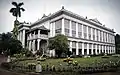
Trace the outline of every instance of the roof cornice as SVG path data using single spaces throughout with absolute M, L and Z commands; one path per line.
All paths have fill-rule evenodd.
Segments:
M 70 11 L 63 9 L 60 10 L 54 13 L 53 14 L 39 20 L 30 25 L 30 27 L 32 27 L 36 25 L 44 22 L 53 18 L 62 14 L 66 14 L 67 15 L 75 18 L 83 21 L 98 27 L 100 27 L 111 32 L 115 33 L 113 30 L 103 26 L 104 25 L 100 25 L 94 22 L 90 21 L 90 20 L 83 17 Z

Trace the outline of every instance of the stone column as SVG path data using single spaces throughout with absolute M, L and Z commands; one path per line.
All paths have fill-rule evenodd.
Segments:
M 70 34 L 68 35 L 72 36 L 72 31 L 71 20 L 70 21 Z
M 53 30 L 52 29 L 52 23 L 50 23 L 50 37 L 52 37 Z
M 40 30 L 38 30 L 38 38 L 40 38 Z
M 98 55 L 97 48 L 97 43 L 95 46 L 95 54 Z
M 106 44 L 105 46 L 105 54 L 106 52 Z
M 99 43 L 99 54 L 101 54 L 101 45 Z
M 78 23 L 76 23 L 76 37 L 78 37 Z
M 89 43 L 87 43 L 87 55 L 89 55 Z
M 40 50 L 40 39 L 37 39 L 37 50 Z
M 23 35 L 22 39 L 24 40 L 22 40 L 23 48 L 25 48 L 25 30 L 23 30 Z
M 93 56 L 93 44 L 94 46 L 93 42 L 92 45 L 91 53 Z
M 79 55 L 78 44 L 78 42 L 76 42 L 76 55 Z
M 34 53 L 35 50 L 35 40 L 33 40 L 32 47 Z
M 72 41 L 70 41 L 70 47 L 69 51 L 73 52 L 72 51 Z
M 84 43 L 82 43 L 82 55 L 84 55 Z
M 55 23 L 54 21 L 52 25 L 53 29 L 53 38 L 55 35 Z
M 62 32 L 60 32 L 64 35 L 65 34 L 64 23 L 64 18 L 62 18 Z
M 30 39 L 29 44 L 29 49 L 31 52 L 31 47 L 32 43 Z

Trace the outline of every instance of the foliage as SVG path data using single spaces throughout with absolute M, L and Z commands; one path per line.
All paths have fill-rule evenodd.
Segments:
M 116 34 L 115 39 L 116 52 L 116 53 L 120 54 L 120 35 L 118 34 Z
M 61 34 L 59 34 L 54 37 L 50 39 L 49 40 L 49 46 L 47 46 L 51 49 L 49 50 L 55 49 L 55 52 L 57 56 L 58 54 L 58 58 L 59 56 L 60 58 L 62 53 L 66 53 L 68 49 L 68 41 L 67 37 Z
M 12 15 L 16 17 L 16 20 L 14 22 L 14 27 L 12 33 L 13 31 L 13 36 L 11 36 L 15 39 L 17 39 L 18 32 L 18 28 L 19 22 L 17 19 L 19 17 L 21 17 L 21 10 L 24 11 L 25 11 L 25 9 L 20 7 L 25 4 L 22 2 L 23 3 L 19 3 L 17 4 L 16 2 L 12 2 L 12 5 L 16 6 L 14 7 L 16 8 L 11 8 L 10 11 L 11 14 L 12 12 Z
M 2 33 L 0 43 L 0 50 L 3 50 L 1 51 L 10 55 L 17 54 L 15 53 L 20 53 L 20 52 L 22 48 L 22 43 L 20 41 L 13 38 L 12 39 L 12 34 L 8 32 L 9 33 Z
M 16 2 L 12 2 L 12 5 L 16 6 L 14 7 L 16 8 L 11 8 L 10 11 L 11 14 L 12 12 L 12 15 L 16 17 L 16 21 L 18 16 L 21 17 L 21 10 L 24 11 L 25 11 L 25 9 L 20 7 L 25 4 L 22 2 L 23 3 L 19 3 L 17 4 Z

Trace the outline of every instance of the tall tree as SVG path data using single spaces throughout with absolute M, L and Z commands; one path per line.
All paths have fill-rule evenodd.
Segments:
M 12 15 L 16 17 L 16 21 L 19 15 L 20 18 L 21 16 L 21 10 L 24 11 L 25 11 L 25 9 L 20 7 L 25 4 L 22 2 L 23 3 L 19 3 L 17 4 L 16 2 L 12 2 L 12 5 L 16 6 L 14 7 L 16 8 L 11 8 L 10 11 L 11 14 L 12 12 Z
M 67 37 L 61 34 L 58 34 L 58 35 L 50 39 L 49 40 L 49 46 L 47 46 L 51 49 L 49 50 L 55 49 L 56 56 L 57 54 L 59 58 L 60 57 L 62 53 L 66 53 L 68 50 L 68 41 Z
M 24 5 L 23 1 L 22 3 L 18 3 L 18 5 L 16 2 L 12 2 L 12 5 L 16 6 L 14 7 L 16 8 L 11 8 L 10 11 L 11 14 L 12 12 L 12 15 L 16 17 L 16 20 L 14 22 L 14 27 L 12 33 L 13 31 L 13 38 L 17 39 L 18 32 L 18 28 L 19 22 L 17 19 L 19 17 L 21 17 L 21 10 L 24 11 L 26 10 L 20 6 Z

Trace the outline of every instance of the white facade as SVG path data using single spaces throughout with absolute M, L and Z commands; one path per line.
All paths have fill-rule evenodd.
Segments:
M 69 41 L 69 50 L 72 51 L 73 54 L 80 55 L 88 55 L 97 54 L 106 53 L 111 54 L 115 53 L 115 37 L 114 33 L 115 33 L 113 29 L 110 29 L 101 24 L 97 19 L 90 19 L 84 18 L 80 16 L 62 8 L 62 9 L 53 14 L 49 15 L 50 16 L 45 16 L 45 15 L 39 20 L 32 24 L 22 25 L 24 24 L 19 25 L 19 33 L 18 38 L 22 43 L 23 47 L 26 47 L 34 53 L 38 50 L 42 49 L 42 52 L 45 53 L 50 54 L 54 56 L 55 54 L 54 50 L 51 51 L 47 49 L 48 43 L 48 39 L 55 36 L 55 35 L 59 34 L 63 34 L 67 36 Z

